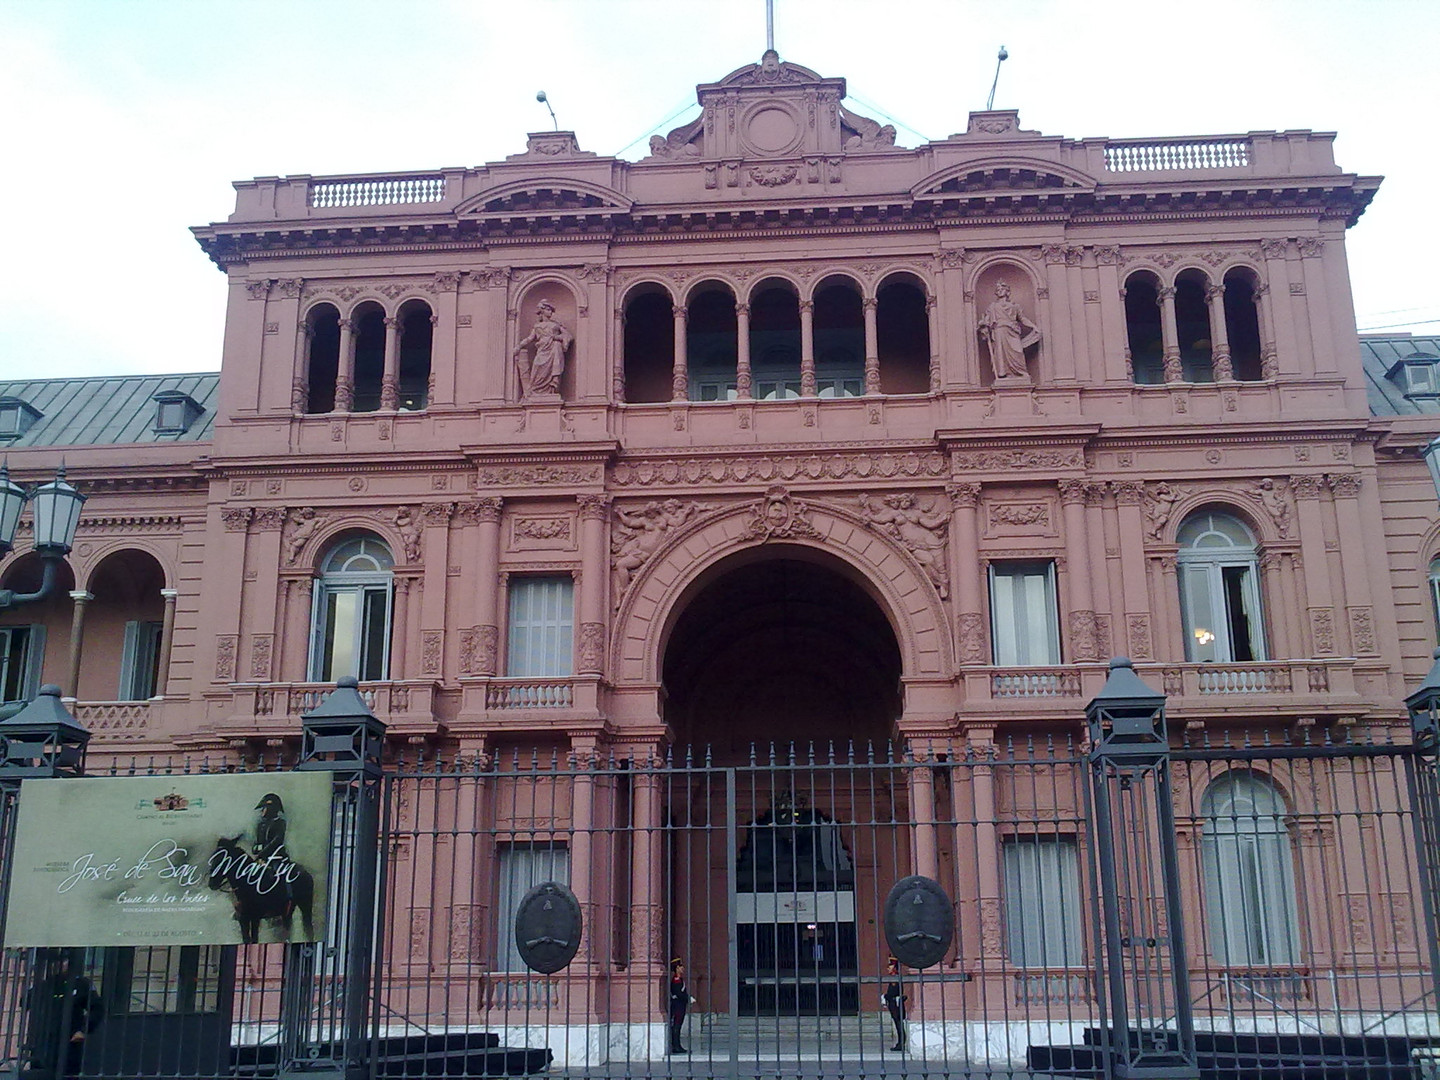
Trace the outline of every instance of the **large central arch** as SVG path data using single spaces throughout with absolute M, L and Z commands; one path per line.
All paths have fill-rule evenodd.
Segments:
M 750 559 L 784 552 L 787 558 L 808 557 L 825 561 L 873 599 L 894 633 L 899 652 L 901 680 L 940 681 L 954 676 L 953 643 L 942 602 L 930 580 L 905 548 L 848 507 L 792 499 L 783 488 L 773 487 L 762 499 L 730 505 L 699 516 L 670 536 L 629 584 L 616 616 L 611 668 L 618 686 L 657 686 L 663 679 L 662 665 L 668 638 L 687 602 L 711 579 L 717 566 L 744 552 Z

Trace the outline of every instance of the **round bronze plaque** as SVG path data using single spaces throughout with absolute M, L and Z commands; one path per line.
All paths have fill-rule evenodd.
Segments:
M 552 881 L 539 884 L 526 893 L 516 910 L 515 931 L 518 952 L 529 968 L 541 974 L 553 974 L 565 968 L 576 955 L 581 940 L 583 918 L 579 902 L 566 886 Z
M 923 970 L 941 961 L 949 949 L 954 933 L 953 909 L 948 895 L 940 884 L 925 876 L 913 875 L 896 882 L 888 894 L 884 908 L 884 931 L 892 953 L 904 966 Z

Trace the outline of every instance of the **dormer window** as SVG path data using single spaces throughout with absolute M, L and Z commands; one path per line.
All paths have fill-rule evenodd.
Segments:
M 1398 360 L 1387 373 L 1388 378 L 1402 385 L 1406 397 L 1440 397 L 1440 356 L 1416 352 Z
M 21 398 L 9 396 L 0 397 L 0 441 L 12 441 L 24 435 L 43 414 Z
M 162 391 L 155 394 L 152 399 L 156 404 L 154 431 L 156 435 L 177 435 L 185 433 L 205 410 L 188 395 L 179 391 Z

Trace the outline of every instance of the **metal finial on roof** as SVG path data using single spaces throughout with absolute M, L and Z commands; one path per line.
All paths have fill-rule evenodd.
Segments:
M 766 51 L 775 51 L 774 40 L 774 0 L 765 0 L 766 8 L 766 34 L 767 38 Z

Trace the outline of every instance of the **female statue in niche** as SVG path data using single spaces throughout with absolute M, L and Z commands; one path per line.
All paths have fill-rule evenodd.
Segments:
M 1039 342 L 1041 336 L 1038 329 L 1012 300 L 1010 286 L 1005 279 L 996 282 L 994 289 L 996 299 L 988 306 L 978 323 L 981 335 L 988 345 L 993 373 L 997 380 L 1012 377 L 1026 377 L 1027 371 L 1024 350 Z
M 536 320 L 529 335 L 519 342 L 514 354 L 520 379 L 521 397 L 539 395 L 558 395 L 560 380 L 564 370 L 566 354 L 573 340 L 573 333 L 555 318 L 555 306 L 548 300 L 540 300 L 536 310 Z

